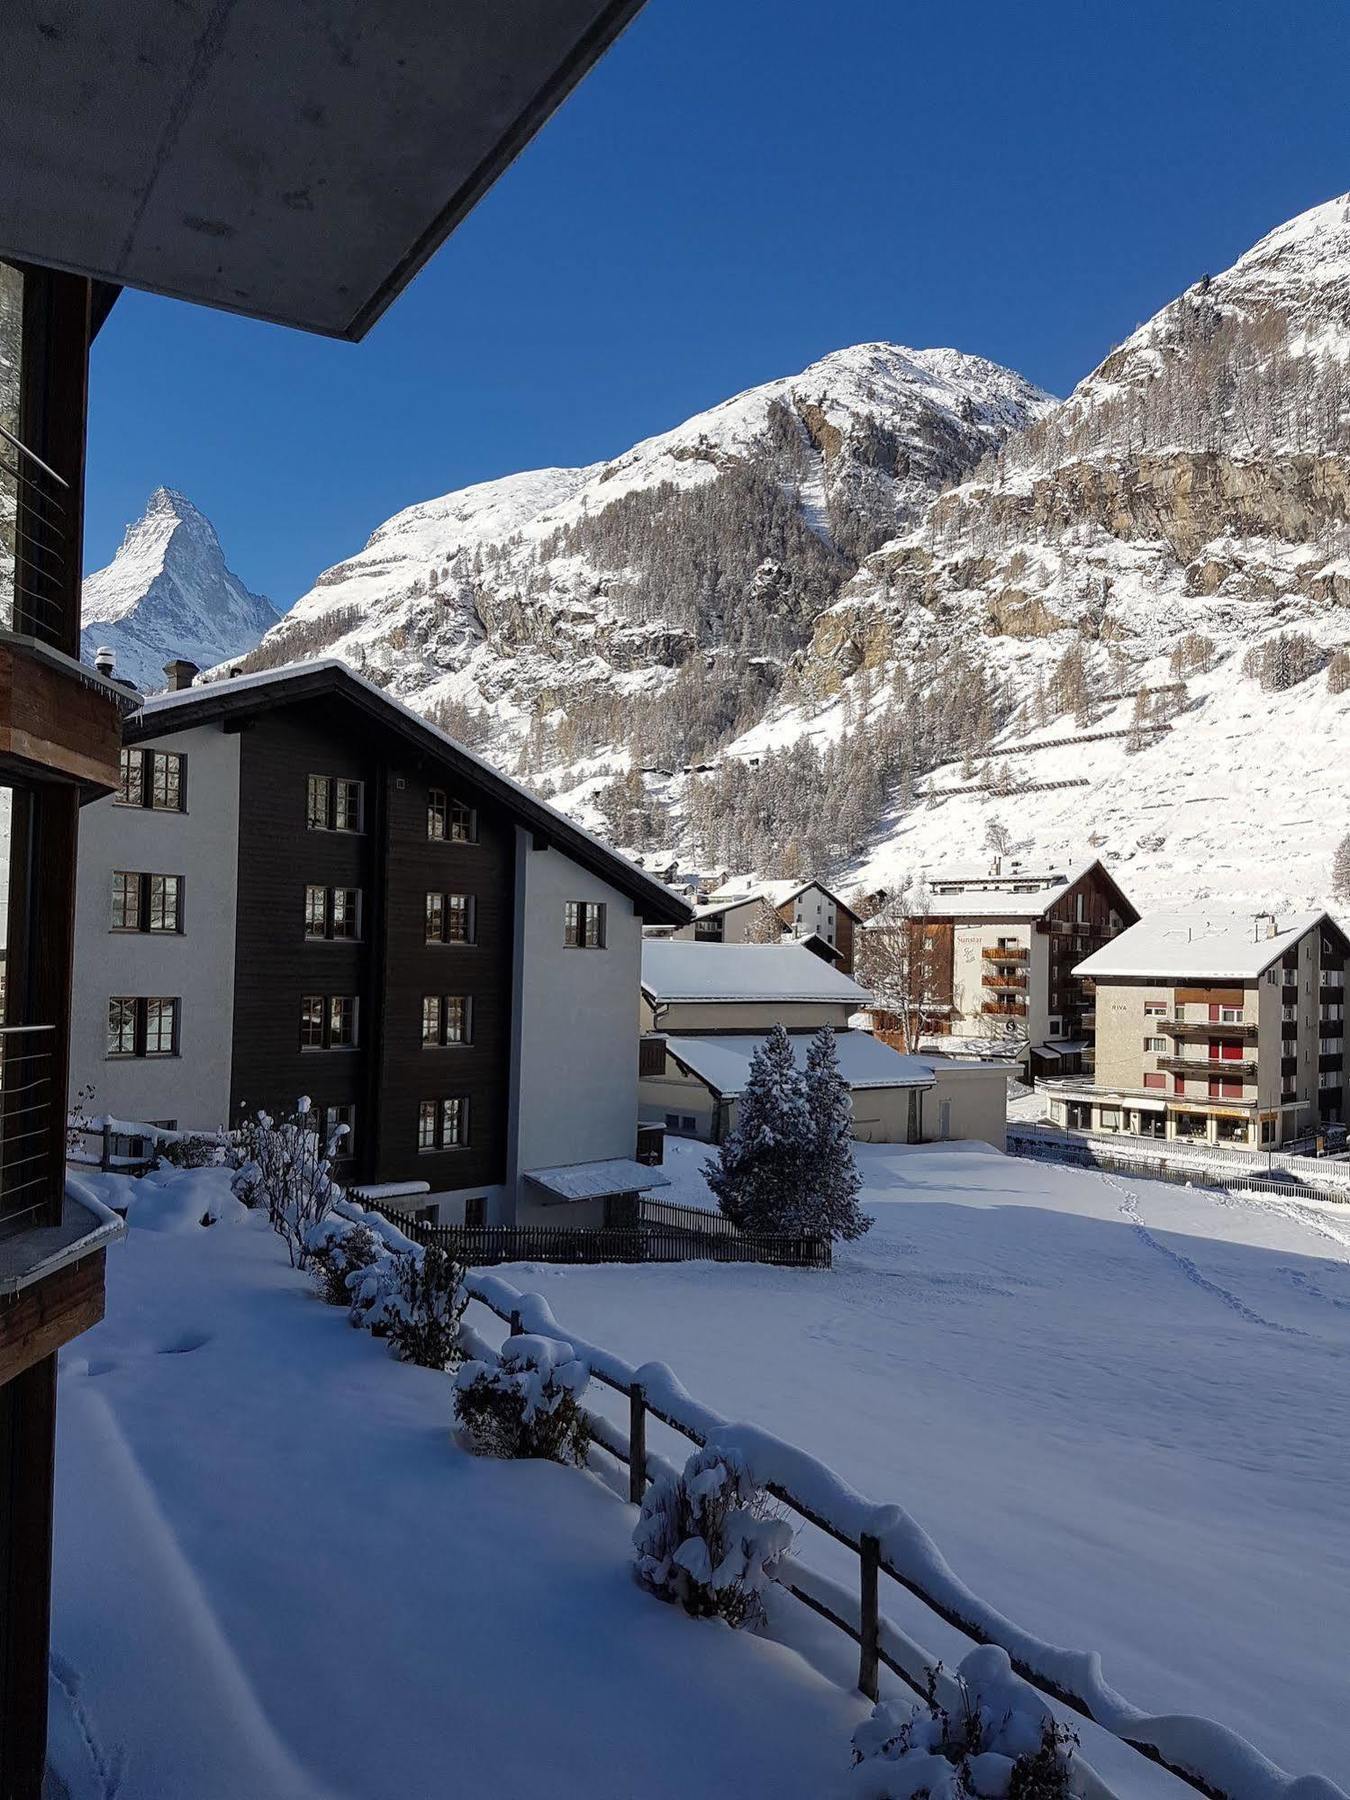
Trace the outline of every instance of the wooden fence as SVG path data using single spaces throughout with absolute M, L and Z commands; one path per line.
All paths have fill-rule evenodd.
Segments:
M 885 1575 L 976 1645 L 996 1644 L 1005 1650 L 1016 1673 L 1041 1693 L 1092 1723 L 1213 1800 L 1340 1800 L 1350 1800 L 1341 1788 L 1322 1777 L 1290 1778 L 1228 1729 L 1210 1721 L 1175 1714 L 1149 1717 L 1105 1685 L 1093 1656 L 1051 1649 L 964 1590 L 924 1532 L 897 1508 L 872 1506 L 806 1453 L 780 1445 L 781 1461 L 799 1472 L 796 1484 L 772 1479 L 763 1484 L 774 1499 L 858 1557 L 858 1584 L 853 1591 L 790 1557 L 780 1563 L 778 1584 L 859 1646 L 858 1687 L 873 1702 L 880 1697 L 879 1670 L 885 1666 L 921 1698 L 938 1661 L 881 1612 L 880 1577 Z M 647 1418 L 652 1417 L 700 1447 L 728 1423 L 668 1382 L 683 1404 L 656 1398 L 637 1372 L 561 1329 L 539 1297 L 521 1294 L 496 1277 L 469 1278 L 469 1293 L 518 1335 L 526 1330 L 567 1343 L 589 1367 L 591 1379 L 626 1399 L 628 1432 L 587 1408 L 593 1442 L 628 1471 L 629 1499 L 640 1506 L 648 1482 L 670 1472 L 672 1466 L 647 1450 Z M 813 1472 L 825 1476 L 839 1492 L 841 1511 L 852 1515 L 854 1526 L 845 1525 L 800 1493 Z M 1083 1800 L 1113 1800 L 1115 1791 L 1079 1758 Z M 903 1542 L 907 1556 L 890 1554 L 880 1529 L 865 1529 L 868 1517 Z M 939 1672 L 939 1697 L 951 1698 L 951 1678 Z M 775 1445 L 777 1441 L 740 1426 L 736 1431 Z M 1082 1691 L 1068 1677 L 1078 1672 Z
M 740 1234 L 719 1217 L 673 1206 L 669 1210 L 704 1222 L 700 1225 L 645 1217 L 632 1227 L 501 1227 L 437 1226 L 411 1218 L 398 1218 L 399 1228 L 419 1243 L 438 1245 L 469 1267 L 491 1267 L 502 1263 L 530 1261 L 577 1265 L 667 1263 L 701 1260 L 729 1263 L 751 1263 L 793 1268 L 828 1269 L 832 1263 L 830 1239 L 818 1236 L 789 1234 Z

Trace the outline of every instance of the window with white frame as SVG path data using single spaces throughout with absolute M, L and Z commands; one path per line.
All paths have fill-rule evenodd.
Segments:
M 179 1023 L 181 1002 L 178 997 L 114 996 L 108 1002 L 106 1053 L 111 1058 L 157 1058 L 179 1054 Z
M 477 837 L 475 809 L 439 787 L 428 790 L 427 821 L 427 835 L 430 840 L 466 844 L 475 842 Z
M 419 1102 L 418 1129 L 418 1149 L 423 1152 L 465 1147 L 468 1142 L 468 1115 L 469 1103 L 466 1095 L 425 1101 Z
M 115 804 L 161 811 L 184 811 L 186 807 L 186 758 L 182 753 L 127 746 L 120 752 L 119 789 L 113 797 Z
M 1144 1050 L 1148 1053 L 1165 1053 L 1168 1047 L 1168 1042 L 1166 1038 L 1153 1036 L 1144 1038 Z
M 351 1049 L 357 1047 L 359 1004 L 356 996 L 336 995 L 306 995 L 301 999 L 300 1045 L 303 1050 Z
M 606 904 L 588 901 L 567 901 L 565 905 L 564 930 L 564 947 L 593 948 L 604 948 L 606 939 Z
M 306 822 L 308 829 L 356 833 L 363 829 L 363 783 L 356 779 L 311 774 L 306 778 Z
M 427 943 L 440 943 L 468 945 L 475 943 L 476 921 L 476 909 L 474 897 L 466 894 L 429 892 L 426 896 L 425 921 L 425 938 Z
M 433 995 L 423 997 L 422 1020 L 422 1040 L 425 1047 L 465 1045 L 472 1041 L 472 997 L 460 995 Z

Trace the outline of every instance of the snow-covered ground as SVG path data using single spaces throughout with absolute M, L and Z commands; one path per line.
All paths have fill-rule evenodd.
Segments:
M 680 1800 L 723 1793 L 817 1800 L 838 1786 L 865 1703 L 818 1665 L 848 1661 L 810 1621 L 798 1649 L 688 1619 L 639 1591 L 630 1574 L 633 1509 L 590 1476 L 552 1465 L 479 1461 L 453 1444 L 450 1378 L 396 1362 L 294 1273 L 264 1218 L 239 1209 L 220 1170 L 165 1178 L 86 1177 L 111 1202 L 133 1201 L 128 1238 L 108 1258 L 108 1317 L 63 1359 L 53 1666 L 53 1759 L 74 1800 L 419 1800 L 459 1793 L 505 1800 Z M 197 1221 L 209 1207 L 221 1220 L 207 1231 Z
M 517 1287 L 544 1294 L 561 1324 L 633 1361 L 664 1360 L 697 1397 L 731 1416 L 756 1422 L 821 1457 L 869 1497 L 901 1503 L 932 1533 L 959 1576 L 1027 1628 L 1063 1645 L 1100 1650 L 1106 1678 L 1142 1707 L 1196 1712 L 1230 1725 L 1291 1771 L 1349 1778 L 1344 1649 L 1350 1638 L 1350 1566 L 1345 1471 L 1350 1422 L 1350 1210 L 1295 1208 L 1005 1158 L 975 1143 L 918 1148 L 858 1146 L 875 1228 L 819 1275 L 741 1266 L 502 1270 Z M 698 1169 L 706 1146 L 668 1144 L 669 1199 L 708 1204 Z M 895 1616 L 951 1661 L 958 1645 L 887 1597 Z M 808 1555 L 843 1575 L 852 1560 L 822 1541 Z

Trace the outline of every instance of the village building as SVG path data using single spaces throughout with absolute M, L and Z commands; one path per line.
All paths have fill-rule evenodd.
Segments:
M 305 1094 L 329 1127 L 344 1126 L 339 1175 L 354 1190 L 444 1223 L 599 1223 L 605 1199 L 664 1184 L 659 1172 L 637 1164 L 637 1053 L 632 1024 L 645 920 L 681 923 L 689 910 L 670 890 L 336 660 L 190 686 L 145 701 L 126 722 L 120 791 L 87 809 L 79 862 L 72 1076 L 102 1114 L 200 1131 L 231 1127 L 259 1109 L 283 1115 Z M 577 1205 L 579 1165 L 587 1166 L 586 1209 Z M 583 1055 L 559 1055 L 565 1042 L 586 1046 Z
M 673 935 L 709 943 L 773 942 L 785 937 L 807 944 L 813 951 L 849 975 L 854 972 L 855 930 L 862 922 L 859 915 L 844 899 L 820 881 L 770 880 L 761 882 L 740 875 L 725 878 L 695 910 L 693 922 Z
M 870 1142 L 912 1143 L 961 1138 L 981 1139 L 1003 1149 L 1006 1136 L 1006 1077 L 995 1065 L 902 1054 L 850 1021 L 869 1003 L 866 989 L 799 943 L 716 945 L 648 938 L 643 945 L 640 1021 L 642 1030 L 640 1096 L 643 1119 L 676 1134 L 720 1143 L 734 1125 L 754 1054 L 776 1024 L 788 1031 L 798 1063 L 803 1066 L 812 1036 L 823 1026 L 834 1031 L 841 1070 L 853 1093 L 855 1138 Z
M 1078 965 L 1076 973 L 1095 987 L 1096 1063 L 1093 1082 L 1064 1080 L 1050 1086 L 1050 1117 L 1062 1129 L 1126 1134 L 1151 1140 L 1273 1147 L 1305 1139 L 1346 1118 L 1345 978 L 1350 939 L 1328 914 L 1319 911 L 1279 917 L 1206 908 L 1150 915 Z
M 894 967 L 893 983 L 869 974 L 881 1002 L 872 1015 L 874 1028 L 891 1043 L 940 1046 L 1001 1061 L 1032 1079 L 1080 1072 L 1091 1067 L 1093 1047 L 1092 998 L 1074 968 L 1086 955 L 1110 942 L 1140 917 L 1104 864 L 1095 860 L 1074 868 L 1043 867 L 1006 870 L 996 858 L 982 875 L 962 866 L 931 876 L 924 910 L 889 919 L 884 909 L 868 921 L 863 931 L 882 935 L 882 944 L 865 959 L 882 971 Z

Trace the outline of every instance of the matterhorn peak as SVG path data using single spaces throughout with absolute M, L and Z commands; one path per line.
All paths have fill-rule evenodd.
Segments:
M 87 658 L 104 645 L 114 650 L 119 673 L 147 692 L 164 686 L 163 664 L 180 656 L 206 666 L 245 654 L 278 619 L 269 600 L 251 592 L 228 567 L 216 531 L 208 518 L 181 492 L 162 485 L 153 491 L 140 518 L 128 525 L 113 562 L 85 578 L 82 590 L 83 652 Z

